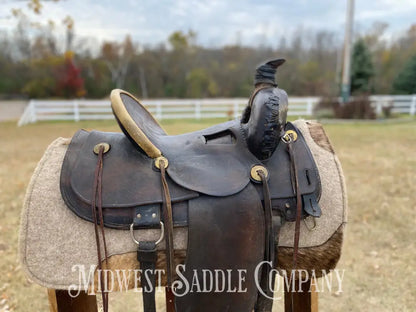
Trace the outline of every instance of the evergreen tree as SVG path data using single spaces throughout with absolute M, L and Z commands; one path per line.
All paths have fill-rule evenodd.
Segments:
M 393 86 L 393 92 L 399 94 L 416 94 L 416 55 L 414 55 L 406 64 L 402 71 L 398 75 L 394 81 Z
M 370 81 L 374 74 L 374 69 L 373 64 L 370 53 L 363 39 L 359 39 L 355 44 L 353 50 L 352 58 L 351 79 L 351 94 L 357 94 L 370 92 Z

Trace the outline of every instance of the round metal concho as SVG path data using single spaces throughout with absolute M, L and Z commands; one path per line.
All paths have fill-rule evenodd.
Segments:
M 154 164 L 156 168 L 160 169 L 160 161 L 164 160 L 163 161 L 166 169 L 168 167 L 169 163 L 167 158 L 162 156 L 155 158 Z
M 100 143 L 96 145 L 95 145 L 93 149 L 94 153 L 98 155 L 99 153 L 100 148 L 102 147 L 104 148 L 103 153 L 103 154 L 107 153 L 110 149 L 110 145 L 108 143 L 104 142 Z
M 282 140 L 286 143 L 295 142 L 297 140 L 298 136 L 296 132 L 297 131 L 291 130 L 287 130 L 283 136 L 282 135 Z
M 250 174 L 252 179 L 257 182 L 261 182 L 262 181 L 260 176 L 258 172 L 259 171 L 263 171 L 264 174 L 267 179 L 268 175 L 268 171 L 265 167 L 260 165 L 256 165 L 251 168 L 251 170 Z

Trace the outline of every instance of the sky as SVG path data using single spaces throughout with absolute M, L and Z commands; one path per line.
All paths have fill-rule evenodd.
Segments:
M 61 0 L 57 2 L 45 1 L 41 16 L 32 16 L 43 23 L 52 18 L 58 25 L 68 14 L 75 20 L 75 35 L 79 37 L 89 37 L 100 42 L 104 40 L 122 40 L 127 34 L 131 35 L 134 41 L 144 45 L 154 45 L 166 41 L 171 33 L 178 30 L 186 32 L 191 29 L 197 33 L 197 44 L 209 47 L 216 47 L 238 43 L 251 46 L 263 44 L 275 47 L 283 36 L 290 40 L 291 35 L 297 30 L 328 30 L 336 33 L 338 38 L 343 39 L 347 0 L 263 0 L 207 0 L 159 0 L 155 1 L 135 0 L 119 1 L 99 0 Z M 355 30 L 361 32 L 369 29 L 374 22 L 386 22 L 389 26 L 386 32 L 386 38 L 396 37 L 407 30 L 412 24 L 416 24 L 416 0 L 355 0 Z M 0 31 L 11 31 L 16 26 L 16 20 L 10 13 L 12 8 L 27 8 L 27 2 L 23 0 L 0 0 Z

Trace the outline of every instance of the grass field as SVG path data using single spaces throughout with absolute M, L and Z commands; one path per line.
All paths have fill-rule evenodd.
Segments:
M 342 293 L 333 293 L 325 292 L 320 295 L 319 311 L 416 311 L 416 122 L 410 121 L 405 123 L 391 123 L 327 124 L 325 128 L 342 163 L 346 178 L 349 197 L 349 219 L 343 253 L 338 269 L 345 269 L 345 274 Z M 35 167 L 49 143 L 57 137 L 70 137 L 80 128 L 119 131 L 115 122 L 101 121 L 100 122 L 58 123 L 43 123 L 17 128 L 14 122 L 0 123 L 0 311 L 48 311 L 46 290 L 28 281 L 21 270 L 17 255 L 17 243 L 20 214 L 26 186 Z M 209 126 L 219 120 L 206 120 L 201 122 L 191 121 L 167 121 L 162 124 L 170 134 L 192 131 Z M 138 304 L 137 294 L 110 295 L 112 311 L 126 310 L 129 303 Z M 278 303 L 274 311 L 283 311 Z

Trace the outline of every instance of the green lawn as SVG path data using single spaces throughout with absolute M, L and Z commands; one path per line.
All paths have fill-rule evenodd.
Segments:
M 320 294 L 320 311 L 413 311 L 416 306 L 416 246 L 414 242 L 416 233 L 416 121 L 411 121 L 404 123 L 374 123 L 326 124 L 325 128 L 342 163 L 346 178 L 349 197 L 349 221 L 343 254 L 338 268 L 345 269 L 343 293 L 339 294 L 324 293 Z M 0 312 L 7 304 L 10 311 L 35 311 L 48 311 L 46 290 L 26 280 L 17 258 L 17 242 L 20 213 L 26 186 L 35 167 L 49 143 L 57 137 L 70 137 L 80 128 L 108 131 L 119 131 L 116 123 L 111 121 L 41 123 L 17 128 L 15 123 L 0 123 L 0 269 Z M 197 130 L 219 122 L 221 120 L 183 121 L 163 121 L 164 127 L 168 133 L 174 134 Z M 111 295 L 112 311 L 124 311 L 129 304 L 138 304 L 137 294 Z M 282 311 L 278 304 L 274 311 Z

